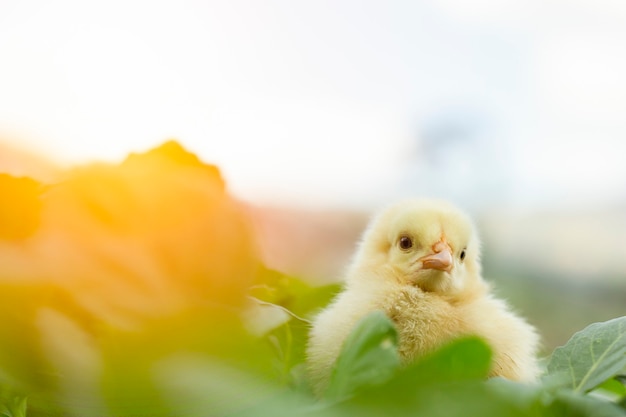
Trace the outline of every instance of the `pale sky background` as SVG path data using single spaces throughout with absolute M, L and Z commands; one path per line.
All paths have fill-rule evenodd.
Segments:
M 95 160 L 119 161 L 130 151 L 144 151 L 172 137 L 205 160 L 219 165 L 235 195 L 261 203 L 366 207 L 407 195 L 434 195 L 461 201 L 466 205 L 507 204 L 522 206 L 625 204 L 626 193 L 626 2 L 622 0 L 564 0 L 298 1 L 290 0 L 156 1 L 110 0 L 105 2 L 0 0 L 0 137 L 67 165 Z

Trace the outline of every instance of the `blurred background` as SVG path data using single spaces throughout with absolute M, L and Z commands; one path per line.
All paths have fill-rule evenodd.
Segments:
M 472 213 L 483 236 L 485 275 L 511 303 L 542 331 L 547 352 L 587 324 L 626 314 L 626 65 L 626 2 L 619 0 L 582 1 L 544 0 L 315 1 L 185 0 L 151 2 L 111 0 L 106 2 L 0 0 L 0 171 L 51 181 L 65 168 L 94 161 L 119 161 L 130 152 L 144 151 L 172 137 L 201 158 L 220 167 L 232 193 L 252 206 L 266 263 L 271 267 L 317 282 L 337 281 L 371 212 L 399 198 L 426 196 L 450 199 Z

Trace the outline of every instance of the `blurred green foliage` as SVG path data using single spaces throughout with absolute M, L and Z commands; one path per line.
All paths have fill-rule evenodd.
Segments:
M 349 336 L 338 358 L 327 389 L 324 396 L 331 401 L 340 401 L 355 395 L 359 389 L 378 385 L 390 379 L 400 366 L 400 358 L 396 348 L 398 344 L 398 335 L 392 321 L 383 313 L 379 311 L 371 315 L 368 320 L 359 321 Z
M 565 343 L 572 334 L 591 323 L 605 321 L 625 314 L 626 298 L 626 277 L 594 277 L 588 280 L 578 280 L 553 272 L 549 273 L 532 265 L 498 261 L 497 257 L 489 256 L 490 249 L 486 246 L 483 261 L 484 277 L 493 282 L 496 293 L 521 312 L 531 323 L 537 327 L 542 337 L 543 354 L 547 356 L 557 347 Z
M 0 417 L 26 417 L 27 402 L 27 398 L 24 396 L 5 386 L 4 387 L 0 386 Z
M 53 406 L 54 415 L 169 416 L 272 416 L 280 415 L 333 416 L 423 415 L 428 416 L 626 416 L 626 339 L 626 317 L 595 324 L 579 332 L 551 356 L 542 380 L 532 386 L 498 378 L 487 380 L 491 357 L 490 349 L 481 339 L 470 337 L 458 340 L 408 366 L 400 366 L 397 353 L 397 335 L 392 322 L 381 312 L 375 312 L 360 321 L 344 344 L 327 390 L 322 398 L 315 398 L 308 389 L 304 366 L 307 323 L 319 308 L 327 304 L 338 288 L 334 286 L 320 288 L 312 287 L 297 279 L 266 269 L 251 290 L 251 309 L 272 309 L 285 314 L 282 322 L 258 335 L 236 313 L 206 334 L 208 342 L 199 337 L 191 344 L 167 339 L 167 325 L 177 328 L 195 326 L 188 316 L 155 324 L 153 336 L 121 337 L 128 345 L 116 346 L 119 350 L 135 349 L 134 344 L 151 348 L 133 364 L 110 357 L 103 385 L 107 414 L 67 398 Z M 40 406 L 25 414 L 25 398 L 5 390 L 1 396 L 5 416 L 46 415 Z M 176 351 L 175 347 L 182 344 L 188 347 L 195 344 L 195 350 Z M 293 314 L 284 313 L 288 306 L 294 307 Z M 199 328 L 192 328 L 190 334 L 203 331 Z

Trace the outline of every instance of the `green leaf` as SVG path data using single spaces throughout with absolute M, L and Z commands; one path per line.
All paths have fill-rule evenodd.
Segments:
M 564 417 L 603 416 L 609 417 L 614 416 L 624 416 L 623 412 L 613 403 L 595 395 L 589 395 L 566 390 L 552 392 L 537 384 L 524 384 L 507 380 L 502 378 L 495 378 L 487 382 L 488 386 L 503 399 L 516 404 L 524 411 L 524 415 Z
M 293 319 L 270 332 L 265 338 L 271 346 L 274 354 L 272 359 L 277 378 L 281 383 L 293 386 L 302 386 L 301 376 L 298 372 L 294 373 L 294 367 L 303 365 L 305 361 L 305 347 L 310 327 L 306 324 Z
M 543 390 L 539 385 L 522 383 L 513 381 L 500 377 L 495 377 L 487 381 L 486 385 L 490 390 L 494 394 L 501 398 L 506 399 L 511 403 L 516 405 L 521 409 L 525 411 L 527 415 L 540 415 L 539 411 L 544 407 L 541 401 Z
M 316 311 L 328 304 L 341 287 L 337 284 L 321 286 L 313 286 L 302 280 L 275 270 L 265 268 L 261 268 L 254 286 L 250 288 L 250 298 L 253 302 L 254 307 L 249 309 L 244 317 L 247 326 L 254 334 L 261 335 L 272 348 L 274 355 L 272 362 L 278 381 L 283 385 L 288 385 L 308 392 L 309 388 L 302 377 L 302 370 L 293 370 L 305 362 L 305 350 L 311 323 L 310 319 Z
M 412 375 L 413 382 L 430 383 L 437 381 L 445 382 L 474 379 L 478 380 L 486 378 L 490 369 L 492 353 L 488 345 L 478 337 L 471 336 L 458 339 L 446 345 L 415 363 L 404 372 L 408 375 Z
M 381 386 L 368 388 L 348 401 L 352 415 L 367 416 L 452 416 L 504 416 L 508 417 L 534 415 L 527 411 L 532 410 L 532 400 L 518 399 L 517 386 L 504 388 L 499 390 L 487 385 L 485 381 L 491 365 L 491 351 L 483 341 L 473 336 L 457 340 L 422 358 L 417 362 L 400 371 L 386 383 Z M 527 397 L 531 395 L 524 392 Z
M 26 417 L 27 401 L 27 397 L 17 395 L 10 398 L 2 398 L 2 403 L 0 403 L 0 417 Z
M 400 359 L 397 351 L 398 337 L 396 329 L 390 319 L 381 311 L 376 311 L 366 316 L 358 322 L 354 329 L 347 338 L 339 355 L 326 392 L 326 398 L 332 400 L 340 400 L 351 396 L 362 388 L 381 384 L 388 380 L 396 371 L 400 364 Z
M 490 349 L 478 338 L 465 338 L 453 342 L 420 359 L 415 363 L 401 370 L 382 386 L 368 388 L 350 401 L 359 410 L 353 415 L 363 415 L 364 410 L 378 410 L 369 415 L 403 416 L 408 415 L 438 415 L 445 416 L 468 415 L 504 415 L 500 413 L 489 413 L 489 409 L 501 411 L 500 404 L 493 403 L 490 398 L 485 398 L 485 389 L 480 385 L 488 372 L 490 364 Z
M 302 280 L 275 270 L 266 268 L 262 268 L 258 275 L 256 284 L 250 290 L 250 295 L 259 300 L 284 307 L 294 314 L 304 318 L 308 318 L 315 312 L 328 304 L 341 289 L 340 284 L 332 284 L 321 286 L 313 286 Z
M 545 379 L 555 381 L 555 388 L 570 388 L 577 392 L 587 392 L 618 373 L 626 366 L 626 316 L 600 323 L 594 323 L 576 334 L 563 346 L 556 349 L 553 353 L 547 366 L 547 372 Z
M 190 354 L 177 354 L 163 360 L 156 364 L 152 373 L 164 399 L 168 405 L 158 416 L 174 416 L 197 417 L 211 416 L 218 417 L 255 417 L 296 416 L 319 417 L 341 417 L 315 401 L 314 397 L 306 396 L 275 384 L 271 381 L 209 357 Z M 134 414 L 132 415 L 152 416 L 156 414 Z
M 624 417 L 624 411 L 613 403 L 603 400 L 595 398 L 589 395 L 583 395 L 569 391 L 562 391 L 557 393 L 552 402 L 546 407 L 547 415 L 553 416 L 580 417 Z
M 473 337 L 469 337 L 454 341 L 401 370 L 383 386 L 369 389 L 363 394 L 363 400 L 369 403 L 391 403 L 398 404 L 402 403 L 415 404 L 426 392 L 434 387 L 462 381 L 481 381 L 485 379 L 490 367 L 491 352 L 488 346 L 480 339 Z
M 612 378 L 605 381 L 593 390 L 592 393 L 605 397 L 616 400 L 618 400 L 626 396 L 626 387 L 617 378 Z

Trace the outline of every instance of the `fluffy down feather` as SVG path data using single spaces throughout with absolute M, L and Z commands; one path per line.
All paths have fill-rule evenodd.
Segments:
M 456 208 L 442 201 L 426 200 L 408 200 L 390 207 L 373 220 L 365 232 L 347 274 L 344 291 L 314 320 L 307 351 L 309 373 L 315 390 L 319 395 L 324 391 L 343 342 L 357 321 L 374 310 L 383 310 L 395 323 L 400 336 L 399 353 L 406 364 L 459 336 L 476 335 L 483 338 L 494 351 L 491 376 L 499 376 L 518 381 L 533 381 L 538 371 L 536 356 L 539 338 L 534 328 L 511 311 L 505 302 L 492 296 L 490 287 L 481 277 L 479 240 L 471 220 Z

